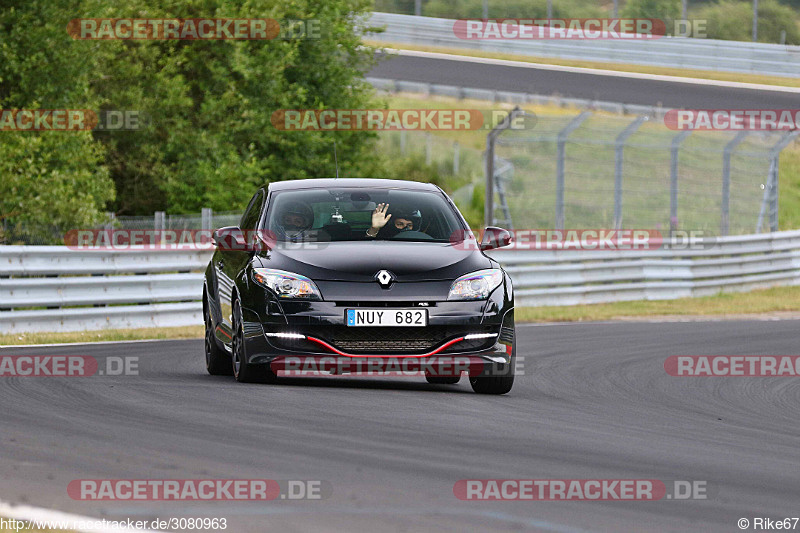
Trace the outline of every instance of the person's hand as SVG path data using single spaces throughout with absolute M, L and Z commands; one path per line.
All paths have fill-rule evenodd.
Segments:
M 384 204 L 382 203 L 377 205 L 376 209 L 373 211 L 372 216 L 371 227 L 368 234 L 375 236 L 382 227 L 384 227 L 391 217 L 391 214 L 387 215 L 386 214 L 389 204 Z

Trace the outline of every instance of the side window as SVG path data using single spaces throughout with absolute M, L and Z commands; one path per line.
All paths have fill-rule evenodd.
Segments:
M 256 228 L 261 210 L 261 206 L 264 196 L 263 191 L 259 190 L 251 200 L 245 212 L 242 217 L 240 224 L 240 228 L 243 230 L 255 230 Z

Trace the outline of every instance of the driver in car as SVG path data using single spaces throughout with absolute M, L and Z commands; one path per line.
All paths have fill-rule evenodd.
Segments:
M 314 215 L 313 211 L 309 205 L 295 201 L 288 204 L 282 207 L 281 212 L 277 218 L 279 236 L 294 242 L 303 239 L 304 233 L 311 229 L 314 219 Z
M 399 233 L 407 231 L 419 231 L 418 227 L 420 218 L 419 211 L 411 212 L 399 211 L 394 213 L 394 220 L 392 224 L 387 224 L 393 216 L 392 212 L 387 215 L 389 204 L 380 203 L 373 212 L 371 226 L 366 233 L 367 237 L 374 238 L 380 236 L 383 238 L 391 238 Z

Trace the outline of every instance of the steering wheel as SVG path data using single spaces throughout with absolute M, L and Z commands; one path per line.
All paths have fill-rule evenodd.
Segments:
M 392 236 L 392 239 L 403 240 L 433 240 L 433 237 L 425 233 L 420 231 L 411 230 L 409 231 L 402 231 Z

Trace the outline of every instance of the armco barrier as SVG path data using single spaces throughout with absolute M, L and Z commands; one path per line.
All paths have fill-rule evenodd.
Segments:
M 108 251 L 74 250 L 64 246 L 0 246 L 0 333 L 95 330 L 109 328 L 136 328 L 186 326 L 202 324 L 202 272 L 210 259 L 211 251 L 180 247 L 142 252 L 134 251 Z
M 386 26 L 384 33 L 368 34 L 369 39 L 394 44 L 408 44 L 542 57 L 615 63 L 639 64 L 665 67 L 736 72 L 792 77 L 800 77 L 800 46 L 717 40 L 698 38 L 670 37 L 648 40 L 468 40 L 458 38 L 453 31 L 455 20 L 407 15 L 374 12 L 369 20 L 369 25 L 375 27 Z
M 726 237 L 696 241 L 685 248 L 660 249 L 639 251 L 543 250 L 522 251 L 514 250 L 497 250 L 489 253 L 502 264 L 514 281 L 516 304 L 522 306 L 575 305 L 617 301 L 670 299 L 711 295 L 721 292 L 744 291 L 777 285 L 794 285 L 800 283 L 800 230 L 764 234 Z
M 202 272 L 210 257 L 210 250 L 174 249 L 142 252 L 122 251 L 79 251 L 53 246 L 0 246 L 0 333 L 44 331 L 64 331 L 202 325 Z M 502 263 L 514 281 L 516 303 L 521 306 L 574 305 L 614 301 L 672 299 L 771 286 L 800 284 L 800 230 L 700 240 L 685 248 L 666 248 L 642 251 L 544 250 L 495 250 L 489 254 Z

